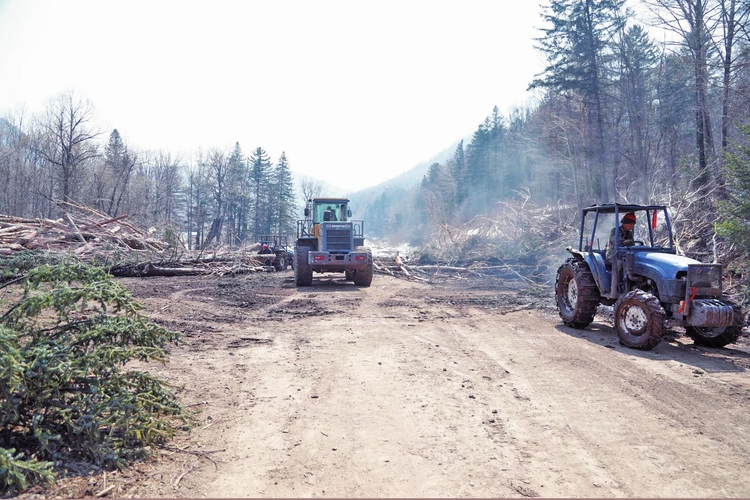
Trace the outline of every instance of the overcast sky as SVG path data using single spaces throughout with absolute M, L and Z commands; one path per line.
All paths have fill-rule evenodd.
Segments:
M 229 152 L 238 141 L 246 154 L 261 146 L 275 162 L 284 150 L 295 174 L 321 178 L 351 191 L 375 185 L 414 167 L 470 134 L 497 105 L 502 113 L 531 99 L 525 88 L 543 66 L 542 56 L 532 48 L 541 22 L 539 0 L 257 1 L 124 0 L 0 0 L 0 115 L 23 107 L 29 113 L 39 112 L 53 95 L 73 90 L 91 101 L 97 110 L 96 120 L 108 133 L 116 127 L 132 149 L 163 150 L 189 157 L 200 149 L 218 148 Z

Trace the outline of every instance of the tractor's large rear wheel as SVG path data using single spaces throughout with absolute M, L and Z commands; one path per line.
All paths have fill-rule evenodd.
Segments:
M 621 296 L 614 306 L 614 324 L 619 337 L 620 343 L 632 348 L 644 350 L 650 350 L 660 342 L 664 334 L 666 314 L 657 297 L 641 290 L 634 290 Z
M 353 281 L 355 285 L 360 286 L 370 286 L 373 276 L 373 267 L 371 251 L 368 247 L 358 247 L 354 250 L 357 252 L 363 252 L 367 253 L 367 259 L 368 263 L 367 267 L 361 268 L 356 270 L 353 277 Z
M 308 261 L 308 253 L 311 249 L 308 247 L 297 247 L 295 251 L 295 256 L 296 262 L 294 266 L 294 274 L 296 286 L 310 286 L 312 283 L 313 270 Z
M 708 328 L 686 326 L 686 334 L 691 337 L 696 345 L 718 348 L 736 342 L 742 333 L 742 329 L 744 326 L 744 317 L 741 307 L 731 301 L 724 299 L 724 302 L 732 307 L 733 311 L 733 321 L 732 325 L 726 327 Z
M 278 271 L 282 271 L 286 270 L 288 266 L 285 254 L 281 254 L 274 263 L 274 268 Z
M 556 283 L 556 301 L 560 316 L 566 325 L 580 329 L 584 328 L 592 322 L 600 301 L 600 294 L 588 265 L 584 262 L 570 258 L 558 269 Z

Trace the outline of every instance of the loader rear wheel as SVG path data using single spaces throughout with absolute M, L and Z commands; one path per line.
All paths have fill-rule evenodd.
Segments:
M 355 285 L 360 286 L 370 286 L 373 276 L 373 267 L 371 251 L 368 247 L 358 247 L 354 250 L 357 252 L 364 252 L 368 254 L 367 256 L 368 266 L 363 268 L 356 270 L 353 277 L 353 281 Z
M 308 262 L 308 253 L 311 249 L 308 247 L 297 247 L 295 253 L 296 262 L 294 268 L 295 286 L 310 286 L 312 283 L 312 278 L 313 272 L 312 268 Z
M 691 337 L 696 345 L 718 348 L 723 347 L 731 343 L 735 343 L 742 333 L 742 329 L 744 325 L 744 317 L 741 307 L 731 301 L 724 299 L 724 302 L 732 307 L 733 311 L 733 321 L 732 325 L 726 327 L 710 328 L 706 328 L 687 326 L 686 331 L 687 335 Z
M 556 283 L 556 301 L 560 316 L 565 324 L 574 328 L 581 329 L 589 325 L 593 320 L 600 301 L 600 294 L 588 265 L 584 262 L 569 259 L 558 269 Z
M 660 342 L 665 332 L 665 324 L 666 314 L 657 297 L 641 290 L 634 290 L 621 296 L 614 306 L 614 324 L 621 344 L 635 349 L 650 350 Z

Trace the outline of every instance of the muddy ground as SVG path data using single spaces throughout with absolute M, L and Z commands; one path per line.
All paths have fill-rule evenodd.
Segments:
M 700 348 L 676 331 L 649 353 L 621 347 L 605 313 L 585 331 L 562 326 L 549 290 L 504 287 L 502 280 L 446 279 L 434 285 L 377 273 L 370 288 L 359 288 L 335 275 L 315 279 L 313 287 L 296 289 L 290 271 L 226 277 L 132 278 L 120 280 L 145 307 L 145 313 L 160 324 L 185 333 L 185 344 L 173 350 L 170 363 L 152 367 L 161 377 L 182 388 L 181 401 L 196 414 L 196 424 L 147 461 L 121 471 L 60 480 L 51 490 L 24 496 L 62 497 L 750 497 L 750 356 L 746 337 L 725 349 Z

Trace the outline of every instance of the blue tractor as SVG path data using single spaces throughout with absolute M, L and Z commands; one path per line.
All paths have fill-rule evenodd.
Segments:
M 614 325 L 622 345 L 649 351 L 660 342 L 667 328 L 681 326 L 697 345 L 721 347 L 736 341 L 743 331 L 744 319 L 741 308 L 726 297 L 722 290 L 722 264 L 706 264 L 677 254 L 667 207 L 658 205 L 603 204 L 583 208 L 578 249 L 570 247 L 566 249 L 572 256 L 558 269 L 556 281 L 556 301 L 560 316 L 566 325 L 580 329 L 587 327 L 592 321 L 600 304 L 614 306 Z

